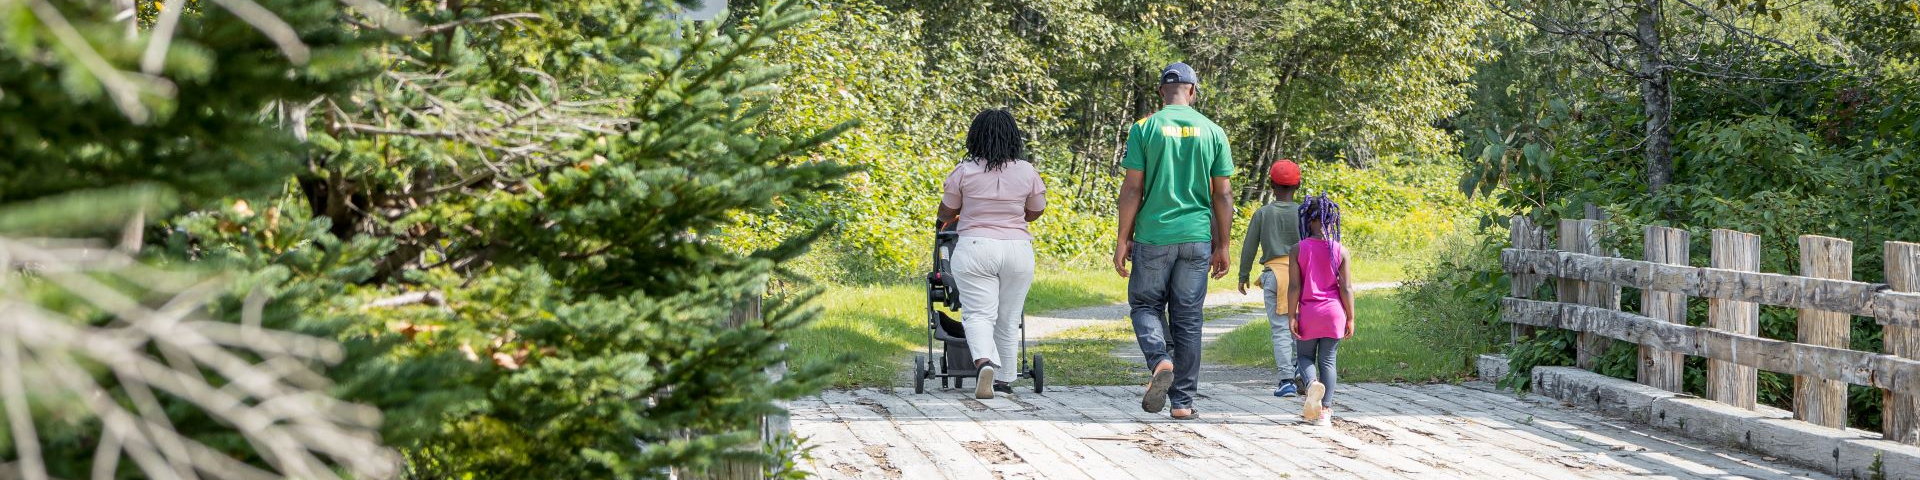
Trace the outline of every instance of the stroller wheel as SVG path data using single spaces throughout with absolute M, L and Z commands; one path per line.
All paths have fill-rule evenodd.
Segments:
M 926 380 L 928 373 L 927 364 L 924 355 L 916 355 L 912 365 L 914 372 L 914 390 L 916 394 L 924 394 Z
M 1046 377 L 1044 371 L 1044 363 L 1042 355 L 1035 353 L 1032 358 L 1032 369 L 1031 376 L 1033 380 L 1033 388 L 1036 394 L 1044 393 Z

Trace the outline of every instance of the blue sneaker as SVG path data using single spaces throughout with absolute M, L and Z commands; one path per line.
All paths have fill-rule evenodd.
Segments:
M 1293 397 L 1299 395 L 1298 388 L 1291 382 L 1281 382 L 1273 392 L 1273 396 L 1286 398 L 1287 397 Z

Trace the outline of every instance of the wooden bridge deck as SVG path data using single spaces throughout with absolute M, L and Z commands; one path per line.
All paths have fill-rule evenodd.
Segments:
M 1812 470 L 1742 453 L 1695 446 L 1697 442 L 1632 423 L 1576 410 L 1542 397 L 1516 398 L 1480 382 L 1461 385 L 1342 385 L 1333 428 L 1300 424 L 1300 399 L 1278 399 L 1265 392 L 1226 384 L 1203 384 L 1200 421 L 1176 421 L 1139 411 L 1137 387 L 1067 387 L 1036 396 L 1028 389 L 1014 396 L 982 401 L 971 399 L 971 390 L 942 390 L 919 396 L 908 390 L 835 390 L 795 402 L 792 409 L 793 429 L 813 446 L 810 470 L 823 478 L 922 479 L 1047 479 L 1308 478 L 1383 480 L 1395 478 L 1524 479 L 1623 478 L 1829 478 Z

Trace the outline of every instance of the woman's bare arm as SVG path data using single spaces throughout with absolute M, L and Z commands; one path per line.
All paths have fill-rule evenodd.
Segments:
M 960 209 L 948 207 L 943 201 L 939 206 L 936 219 L 942 224 L 948 224 L 957 220 Z

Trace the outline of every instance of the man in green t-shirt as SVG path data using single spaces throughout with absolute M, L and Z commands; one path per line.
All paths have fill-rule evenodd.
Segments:
M 1171 402 L 1173 419 L 1193 418 L 1193 399 L 1197 392 L 1204 304 L 1209 268 L 1216 279 L 1227 274 L 1228 244 L 1233 217 L 1229 178 L 1234 173 L 1228 139 L 1221 128 L 1191 107 L 1197 95 L 1197 74 L 1185 63 L 1174 63 L 1161 72 L 1159 92 L 1165 106 L 1154 115 L 1136 122 L 1129 131 L 1124 161 L 1125 176 L 1118 201 L 1119 219 L 1114 265 L 1120 276 L 1129 278 L 1128 296 L 1134 332 L 1153 377 L 1141 404 L 1146 411 L 1156 413 Z

